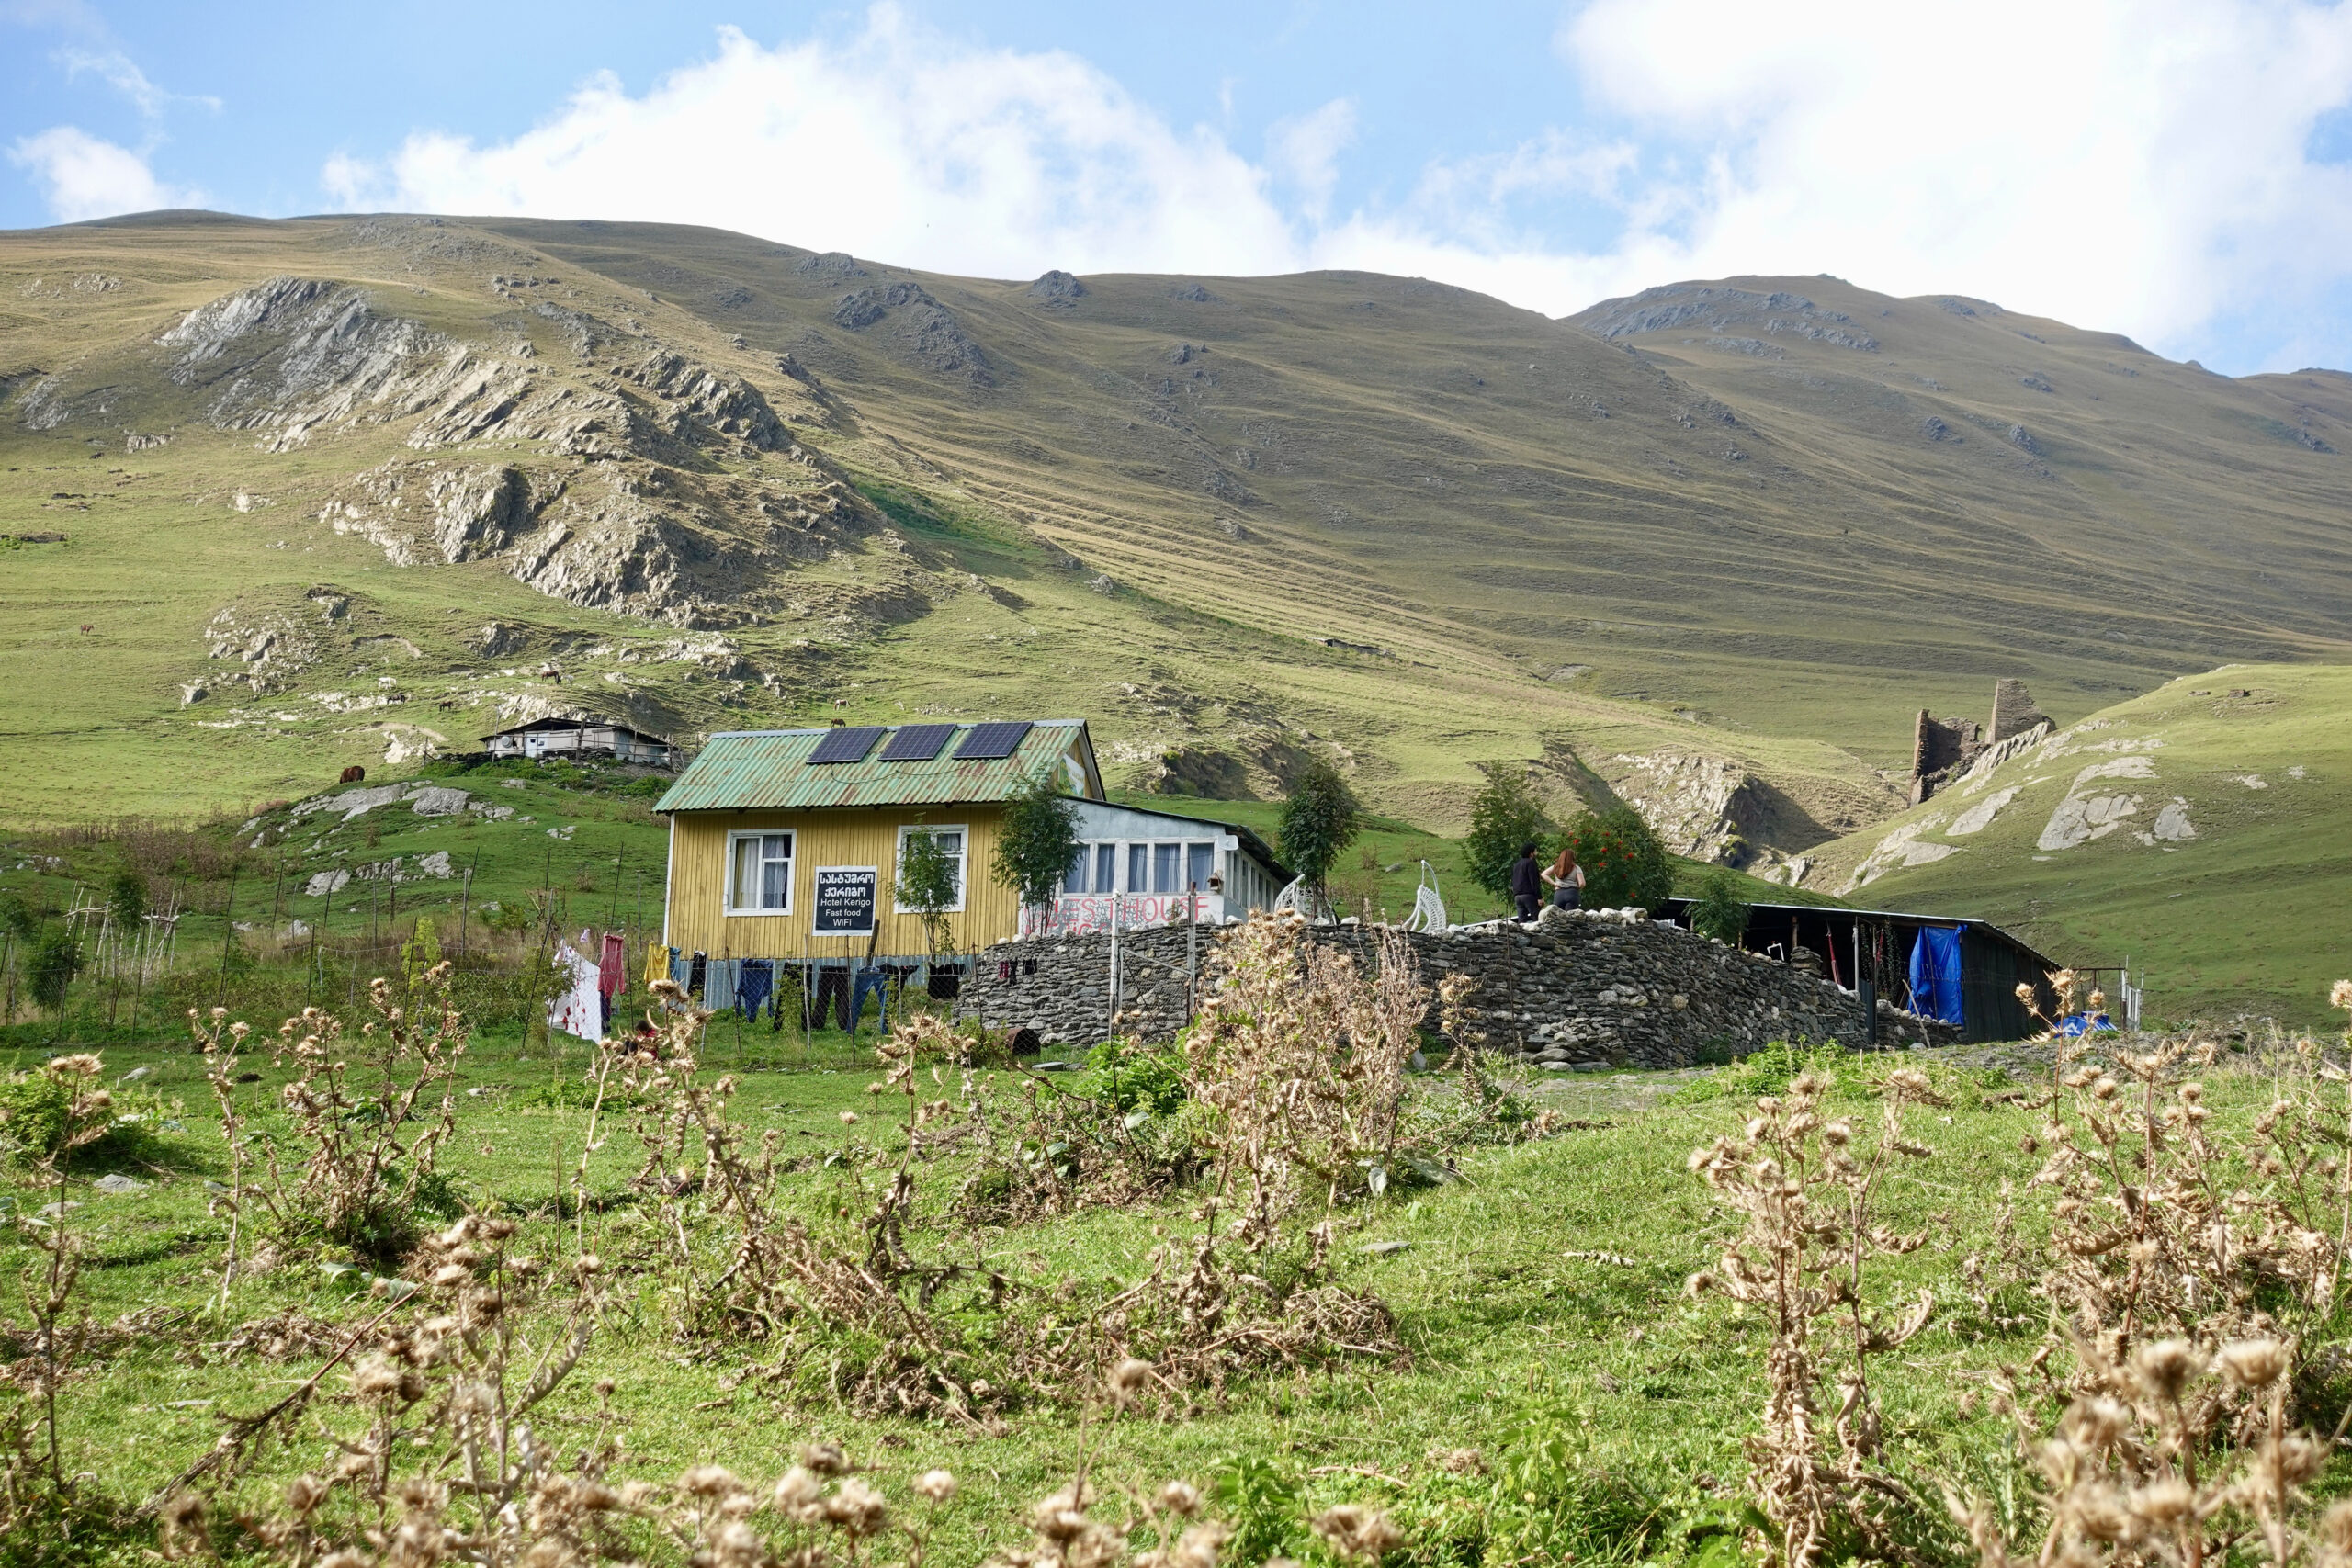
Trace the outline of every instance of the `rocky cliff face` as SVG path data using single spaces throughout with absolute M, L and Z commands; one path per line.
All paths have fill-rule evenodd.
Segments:
M 840 478 L 794 443 L 786 421 L 759 389 L 625 324 L 541 299 L 529 314 L 556 327 L 560 344 L 547 360 L 519 330 L 509 341 L 462 340 L 388 308 L 381 290 L 331 279 L 283 276 L 224 295 L 190 310 L 152 340 L 165 384 L 193 398 L 196 417 L 218 429 L 254 432 L 259 447 L 278 454 L 369 428 L 406 425 L 403 446 L 421 454 L 496 450 L 515 455 L 500 462 L 428 456 L 376 464 L 341 485 L 316 514 L 338 532 L 368 539 L 397 567 L 442 569 L 492 561 L 536 590 L 566 602 L 682 627 L 720 627 L 790 608 L 795 570 L 887 528 Z M 128 415 L 119 389 L 77 389 L 71 375 L 48 377 L 17 412 L 52 426 L 83 417 Z M 922 313 L 936 305 L 919 289 L 876 309 L 909 311 L 909 331 L 944 331 Z M 733 474 L 712 459 L 732 454 L 787 457 L 785 466 Z M 901 619 L 895 584 L 878 584 L 868 619 Z M 500 274 L 494 292 L 520 301 L 537 280 Z
M 1672 852 L 1735 866 L 1745 865 L 1756 854 L 1753 841 L 1766 814 L 1758 783 L 1743 764 L 1721 758 L 1676 752 L 1615 755 L 1610 785 L 1647 821 Z

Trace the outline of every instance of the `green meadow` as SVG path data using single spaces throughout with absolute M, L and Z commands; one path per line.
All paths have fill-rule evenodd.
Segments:
M 870 1482 L 897 1498 L 922 1471 L 948 1467 L 962 1483 L 934 1549 L 942 1562 L 976 1562 L 1023 1539 L 1026 1506 L 1085 1464 L 1102 1488 L 1148 1490 L 1173 1477 L 1224 1487 L 1222 1513 L 1254 1529 L 1250 1562 L 1278 1551 L 1328 1562 L 1304 1521 L 1321 1506 L 1363 1501 L 1388 1509 L 1407 1533 L 1396 1562 L 1713 1561 L 1742 1524 L 1743 1440 L 1757 1428 L 1768 1332 L 1756 1313 L 1683 1291 L 1738 1228 L 1684 1167 L 1688 1151 L 1729 1132 L 1798 1065 L 1760 1055 L 1739 1068 L 1549 1082 L 1523 1090 L 1559 1122 L 1551 1134 L 1463 1154 L 1455 1180 L 1340 1208 L 1334 1280 L 1388 1304 L 1407 1357 L 1261 1376 L 1127 1411 L 1017 1407 L 981 1423 L 863 1416 L 812 1391 L 823 1379 L 775 1348 L 681 1332 L 688 1293 L 637 1172 L 641 1150 L 609 1111 L 586 1168 L 584 1213 L 568 1196 L 588 1129 L 582 1044 L 528 1047 L 489 1040 L 467 1052 L 454 1078 L 457 1132 L 444 1156 L 454 1204 L 518 1222 L 514 1250 L 560 1259 L 584 1249 L 604 1260 L 609 1289 L 594 1344 L 537 1422 L 542 1439 L 566 1450 L 602 1430 L 622 1434 L 615 1477 L 669 1481 L 716 1458 L 763 1488 L 817 1438 L 839 1440 Z M 107 1050 L 105 1077 L 163 1129 L 128 1153 L 78 1165 L 62 1190 L 87 1252 L 81 1303 L 96 1325 L 132 1321 L 141 1331 L 106 1339 L 72 1381 L 61 1422 L 67 1463 L 91 1495 L 82 1544 L 9 1551 L 17 1561 L 139 1561 L 147 1527 L 109 1514 L 147 1498 L 206 1450 L 227 1418 L 258 1410 L 311 1373 L 337 1337 L 385 1310 L 368 1258 L 332 1247 L 255 1252 L 223 1291 L 225 1148 L 198 1060 L 180 1047 Z M 1948 1104 L 1910 1112 L 1932 1156 L 1904 1166 L 1883 1189 L 1887 1223 L 1938 1237 L 1873 1277 L 1874 1294 L 1933 1297 L 1933 1326 L 1877 1370 L 1891 1471 L 1931 1502 L 1947 1483 L 2018 1503 L 2014 1435 L 1972 1394 L 1993 1369 L 2028 1355 L 2043 1325 L 2033 1311 L 2005 1317 L 1974 1280 L 2005 1193 L 2036 1170 L 2031 1136 L 2044 1119 L 1997 1067 L 1932 1066 Z M 715 1029 L 705 1062 L 740 1079 L 734 1116 L 796 1156 L 781 1200 L 822 1235 L 845 1240 L 899 1161 L 892 1100 L 869 1095 L 870 1069 L 806 1063 L 796 1043 L 732 1042 Z M 1198 1198 L 1183 1190 L 978 1233 L 950 1213 L 961 1171 L 952 1154 L 917 1160 L 910 1248 L 971 1247 L 1023 1290 L 1136 1279 L 1155 1236 L 1183 1230 Z M 351 1420 L 351 1394 L 330 1378 L 310 1420 L 223 1491 L 221 1505 L 267 1506 L 292 1473 L 323 1463 L 322 1430 Z M 2240 1127 L 2268 1098 L 2260 1073 L 2222 1071 L 2209 1079 L 2219 1130 Z M 1884 1064 L 1848 1057 L 1829 1102 L 1839 1113 L 1871 1119 Z M 237 1090 L 254 1128 L 286 1131 L 271 1103 L 287 1072 L 254 1052 L 258 1079 Z M 1101 1092 L 1088 1077 L 984 1074 L 999 1093 Z M 1 1199 L 21 1213 L 56 1198 L 17 1167 Z M 236 1330 L 266 1318 L 300 1331 L 275 1352 Z M 19 1226 L 0 1234 L 11 1272 L 34 1260 Z M 1441 1104 L 1453 1091 L 1442 1075 L 1417 1082 L 1414 1103 Z M 116 1193 L 92 1185 L 107 1174 L 139 1183 Z

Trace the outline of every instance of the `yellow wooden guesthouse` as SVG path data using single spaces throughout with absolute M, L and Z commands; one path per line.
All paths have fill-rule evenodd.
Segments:
M 900 859 L 910 833 L 928 833 L 958 865 L 960 895 L 945 917 L 953 947 L 966 953 L 1019 934 L 1022 916 L 1016 893 L 998 883 L 990 869 L 1005 802 L 1043 773 L 1066 795 L 1098 803 L 1105 797 L 1086 725 L 1080 719 L 716 733 L 655 808 L 671 819 L 665 942 L 683 954 L 791 961 L 921 959 L 929 946 L 919 912 L 900 907 L 895 896 Z

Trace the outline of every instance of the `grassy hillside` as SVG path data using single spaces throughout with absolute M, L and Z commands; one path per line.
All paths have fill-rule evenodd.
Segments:
M 2225 660 L 2305 668 L 2346 656 L 2352 381 L 2329 372 L 2233 380 L 2153 357 L 2124 340 L 1956 299 L 1886 299 L 1826 278 L 1675 285 L 1555 322 L 1459 290 L 1392 277 L 956 279 L 680 227 L 374 218 L 266 222 L 182 214 L 0 235 L 1 821 L 232 815 L 311 795 L 352 762 L 395 780 L 505 724 L 549 713 L 611 714 L 693 745 L 709 730 L 845 719 L 1083 714 L 1119 787 L 1276 799 L 1306 758 L 1331 758 L 1389 821 L 1348 874 L 1377 906 L 1407 907 L 1424 835 L 1459 833 L 1484 761 L 1523 765 L 1558 813 L 1622 794 L 1712 854 L 1718 785 L 1744 790 L 1749 869 L 1782 876 L 1824 841 L 1849 840 L 1804 886 L 1834 889 L 1899 815 L 1913 712 L 1978 713 L 1995 675 L 2020 674 L 2063 724 Z M 2139 901 L 2112 839 L 1997 875 L 1983 852 L 1903 871 L 1871 896 L 1932 897 L 2018 920 L 2072 956 L 2155 956 L 2186 1000 L 2296 997 L 2322 956 L 2302 936 L 2240 963 L 2212 935 L 2277 904 L 2267 862 L 2195 842 L 2218 870 Z M 2343 712 L 2332 676 L 2310 674 L 2308 713 Z M 1476 907 L 1439 849 L 1450 902 Z
M 2132 965 L 2146 973 L 2151 1015 L 2175 1017 L 2249 1009 L 2306 1024 L 2320 1021 L 2328 984 L 2352 973 L 2344 911 L 2352 874 L 2352 669 L 2238 664 L 2179 681 L 2089 716 L 1882 825 L 1824 848 L 1807 885 L 1849 894 L 1854 902 L 1976 915 L 2016 927 L 2061 961 Z
M 2 238 L 0 509 L 10 534 L 64 534 L 9 553 L 0 731 L 39 741 L 42 769 L 0 774 L 0 812 L 51 821 L 86 813 L 85 786 L 103 784 L 106 810 L 184 813 L 306 791 L 349 761 L 380 765 L 544 711 L 615 711 L 688 740 L 709 728 L 930 712 L 1089 714 L 1115 772 L 1143 777 L 1168 750 L 1204 746 L 1244 763 L 1262 794 L 1306 752 L 1338 755 L 1384 806 L 1437 824 L 1457 817 L 1482 759 L 1540 763 L 1565 797 L 1624 755 L 1690 746 L 1699 735 L 1769 773 L 1827 830 L 1884 810 L 1886 784 L 1854 755 L 1803 735 L 1702 730 L 1671 705 L 1604 698 L 1582 677 L 1556 682 L 1412 607 L 1421 573 L 1404 558 L 1356 568 L 1261 536 L 1272 509 L 1243 502 L 1180 553 L 1191 578 L 1151 568 L 1166 491 L 1096 464 L 1097 437 L 1026 398 L 1050 377 L 1020 369 L 1008 334 L 985 359 L 987 386 L 933 363 L 970 335 L 944 315 L 911 368 L 888 354 L 827 355 L 820 341 L 870 343 L 831 321 L 846 274 L 735 237 L 646 232 L 583 257 L 433 220 L 96 225 Z M 676 288 L 670 261 L 639 281 L 631 249 L 724 242 L 801 313 L 793 332 Z M 1036 454 L 1018 495 L 939 444 L 935 414 L 983 410 Z M 1001 328 L 1052 334 L 1084 318 L 1007 303 Z M 1081 537 L 1069 478 L 1082 467 L 1096 500 Z M 1525 320 L 1474 301 L 1493 335 Z M 288 299 L 284 279 L 321 279 L 322 299 Z M 1546 324 L 1579 354 L 1610 354 Z
M 2 731 L 42 739 L 57 783 L 102 778 L 124 807 L 178 810 L 305 787 L 323 771 L 547 708 L 616 707 L 680 733 L 838 713 L 1086 711 L 1133 782 L 1187 746 L 1236 758 L 1264 795 L 1301 749 L 1340 754 L 1382 807 L 1431 826 L 1458 823 L 1478 759 L 1534 761 L 1559 792 L 1631 779 L 1636 756 L 1724 757 L 1785 796 L 1784 850 L 1868 823 L 1890 809 L 1913 706 L 1973 709 L 1993 674 L 2021 673 L 2061 717 L 2226 658 L 2307 658 L 2341 650 L 2345 400 L 2330 377 L 2230 382 L 2093 334 L 1961 302 L 1885 300 L 1824 280 L 1746 280 L 1759 307 L 1657 326 L 1684 297 L 1556 323 L 1451 288 L 1372 276 L 967 281 L 679 227 L 381 219 L 260 222 L 169 215 L 0 236 L 0 508 L 11 532 L 65 531 L 68 542 L 11 554 Z M 315 643 L 260 701 L 177 706 L 187 683 L 225 672 L 202 633 L 228 608 L 245 649 L 273 615 L 310 626 Z M 282 276 L 352 290 L 357 308 L 308 338 L 269 313 L 213 304 Z M 347 686 L 390 676 L 393 708 L 355 718 Z M 0 811 L 46 815 L 55 795 L 1 786 Z M 350 604 L 331 627 L 310 623 L 322 585 Z M 460 505 L 467 484 L 512 487 Z

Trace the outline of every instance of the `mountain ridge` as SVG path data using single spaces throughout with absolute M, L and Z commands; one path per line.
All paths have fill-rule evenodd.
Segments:
M 40 569 L 20 549 L 15 605 L 53 624 L 0 654 L 60 688 L 78 682 L 59 611 L 108 572 L 141 584 L 154 634 L 112 674 L 104 705 L 123 728 L 202 764 L 185 784 L 241 799 L 342 757 L 461 744 L 466 726 L 594 700 L 675 730 L 989 703 L 1092 706 L 1108 752 L 1133 783 L 1185 782 L 1167 757 L 1227 757 L 1262 791 L 1280 784 L 1265 759 L 1332 754 L 1388 809 L 1454 825 L 1485 760 L 1518 760 L 1559 803 L 1727 766 L 1786 798 L 1771 854 L 1792 855 L 1897 811 L 1913 708 L 1973 709 L 1994 675 L 2020 675 L 2064 717 L 2228 660 L 2340 658 L 2352 382 L 2333 374 L 2229 382 L 2123 343 L 1951 295 L 1897 301 L 1825 278 L 1668 284 L 1556 321 L 1448 285 L 1347 271 L 1263 279 L 1052 273 L 1034 281 L 955 278 L 713 231 L 628 223 L 373 217 L 215 220 L 164 215 L 0 236 L 0 495 L 13 517 L 87 505 L 110 521 Z M 366 295 L 368 309 L 420 333 L 408 388 L 439 375 L 466 418 L 363 397 L 271 453 L 174 389 L 156 341 L 197 312 L 284 276 Z M 220 647 L 304 622 L 320 581 L 418 655 L 394 671 L 333 639 L 283 690 L 220 689 Z M 44 498 L 40 480 L 92 439 L 141 473 L 101 500 Z M 378 681 L 447 720 L 401 733 L 303 687 Z M 160 573 L 137 559 L 143 539 L 185 539 L 188 570 Z M 0 728 L 41 728 L 22 699 Z

